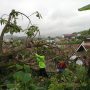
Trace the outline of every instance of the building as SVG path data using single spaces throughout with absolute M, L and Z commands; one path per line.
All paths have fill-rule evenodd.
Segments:
M 79 46 L 76 51 L 77 52 L 83 52 L 83 51 L 87 52 L 90 48 L 90 38 L 86 38 Z
M 77 35 L 75 34 L 63 34 L 64 36 L 64 38 L 69 39 L 75 38 Z

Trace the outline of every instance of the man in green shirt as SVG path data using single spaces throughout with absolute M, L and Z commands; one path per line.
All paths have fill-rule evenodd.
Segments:
M 46 74 L 46 70 L 45 67 L 46 69 L 45 60 L 45 56 L 41 55 L 35 54 L 36 58 L 39 68 L 39 75 L 44 77 L 48 77 L 47 72 Z

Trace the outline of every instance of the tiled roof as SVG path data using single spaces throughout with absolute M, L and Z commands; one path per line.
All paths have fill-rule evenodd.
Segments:
M 77 35 L 75 34 L 64 34 L 64 36 L 68 37 L 72 36 L 70 37 L 75 36 Z

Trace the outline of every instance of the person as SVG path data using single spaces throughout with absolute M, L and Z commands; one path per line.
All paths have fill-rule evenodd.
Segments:
M 65 61 L 62 60 L 58 62 L 57 67 L 57 72 L 58 72 L 62 73 L 67 66 L 65 62 Z
M 45 60 L 45 56 L 41 55 L 35 54 L 36 58 L 39 68 L 39 75 L 43 77 L 48 77 L 47 73 L 45 67 L 46 69 Z

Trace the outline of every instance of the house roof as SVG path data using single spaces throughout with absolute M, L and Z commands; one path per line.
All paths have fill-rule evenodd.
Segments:
M 84 45 L 81 44 L 77 49 L 76 51 L 79 52 L 83 51 L 87 51 L 87 50 Z
M 71 37 L 76 36 L 76 34 L 62 34 L 66 37 Z
M 76 51 L 79 52 L 84 51 L 88 51 L 86 50 L 90 49 L 90 43 L 88 43 L 83 41 L 79 46 Z

